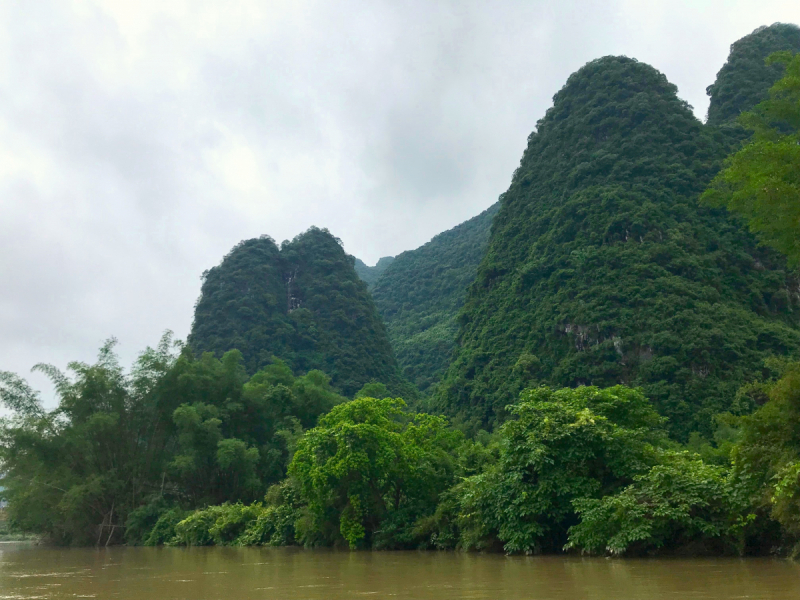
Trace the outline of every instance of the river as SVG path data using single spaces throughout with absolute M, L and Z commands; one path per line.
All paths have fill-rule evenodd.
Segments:
M 667 600 L 715 599 L 800 600 L 800 566 L 783 560 L 759 559 L 652 559 L 630 560 L 570 557 L 517 557 L 444 552 L 340 552 L 317 550 L 254 548 L 151 548 L 59 549 L 20 544 L 0 544 L 0 600 L 87 598 L 133 600 L 251 600 L 327 600 L 373 598 L 413 599 L 566 600 Z

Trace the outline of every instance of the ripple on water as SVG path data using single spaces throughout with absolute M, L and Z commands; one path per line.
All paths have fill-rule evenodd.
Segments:
M 454 553 L 305 551 L 297 549 L 174 548 L 40 549 L 0 553 L 0 600 L 34 600 L 40 598 L 92 598 L 128 600 L 176 600 L 180 599 L 209 600 L 232 598 L 239 600 L 340 600 L 364 597 L 431 600 L 729 600 L 742 599 L 773 600 L 800 600 L 800 566 L 780 560 L 611 560 L 568 557 L 514 557 Z

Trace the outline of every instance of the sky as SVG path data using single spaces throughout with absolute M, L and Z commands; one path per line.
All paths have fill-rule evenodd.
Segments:
M 45 379 L 28 371 L 41 361 L 64 369 L 69 361 L 92 361 L 104 340 L 115 335 L 124 365 L 169 329 L 180 339 L 188 335 L 203 271 L 215 265 L 238 241 L 266 234 L 280 243 L 313 226 L 325 227 L 342 240 L 345 250 L 368 263 L 414 248 L 492 205 L 508 186 L 530 133 L 570 74 L 594 58 L 613 54 L 634 57 L 663 71 L 703 120 L 709 105 L 705 90 L 727 57 L 730 44 L 759 26 L 779 22 L 800 23 L 800 1 L 486 1 L 335 1 L 5 0 L 0 5 L 0 369 L 25 375 L 52 402 Z

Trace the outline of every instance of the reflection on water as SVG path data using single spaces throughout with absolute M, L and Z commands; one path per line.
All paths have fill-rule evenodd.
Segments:
M 800 600 L 800 566 L 781 560 L 754 559 L 644 560 L 618 560 L 551 557 L 512 557 L 456 553 L 414 552 L 339 552 L 314 550 L 251 548 L 152 548 L 58 549 L 0 543 L 0 599 L 83 598 L 229 600 L 269 600 L 381 598 L 413 599 L 638 600 L 741 599 L 774 600 Z

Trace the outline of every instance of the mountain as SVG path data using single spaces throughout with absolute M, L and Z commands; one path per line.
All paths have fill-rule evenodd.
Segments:
M 796 25 L 776 23 L 768 27 L 761 27 L 731 45 L 729 58 L 717 75 L 715 83 L 707 88 L 707 92 L 710 97 L 707 124 L 718 126 L 735 120 L 741 112 L 749 110 L 767 97 L 767 91 L 781 76 L 784 68 L 780 65 L 765 66 L 765 59 L 774 52 L 787 50 L 800 51 L 800 29 Z
M 398 361 L 406 378 L 415 384 L 424 393 L 440 380 L 450 361 L 458 327 L 456 317 L 465 299 L 467 287 L 473 282 L 488 241 L 492 220 L 500 205 L 495 204 L 477 216 L 435 237 L 425 245 L 398 255 L 372 287 L 372 295 L 379 312 L 385 323 Z
M 266 236 L 241 242 L 215 267 L 204 273 L 201 295 L 197 303 L 189 343 L 197 353 L 212 352 L 218 355 L 235 348 L 243 353 L 247 370 L 252 373 L 276 357 L 286 361 L 295 373 L 304 373 L 311 369 L 319 369 L 331 376 L 333 386 L 350 397 L 366 383 L 376 381 L 383 383 L 394 393 L 414 398 L 415 391 L 400 375 L 386 332 L 365 285 L 356 275 L 353 258 L 345 253 L 340 242 L 326 230 L 312 228 L 279 248 L 272 239 Z
M 360 279 L 366 283 L 369 289 L 373 286 L 379 277 L 387 268 L 394 261 L 394 257 L 389 256 L 380 258 L 376 265 L 370 267 L 358 258 L 355 259 L 355 270 Z
M 663 74 L 649 66 L 625 57 L 606 57 L 590 62 L 570 77 L 534 131 L 493 222 L 489 244 L 459 318 L 459 330 L 454 358 L 432 404 L 478 427 L 502 421 L 523 386 L 641 385 L 680 440 L 696 429 L 709 435 L 715 413 L 734 408 L 736 388 L 761 372 L 763 360 L 770 355 L 796 354 L 800 348 L 798 287 L 781 257 L 757 245 L 755 238 L 723 211 L 700 206 L 696 199 L 718 168 L 726 150 L 715 127 L 703 127 Z

